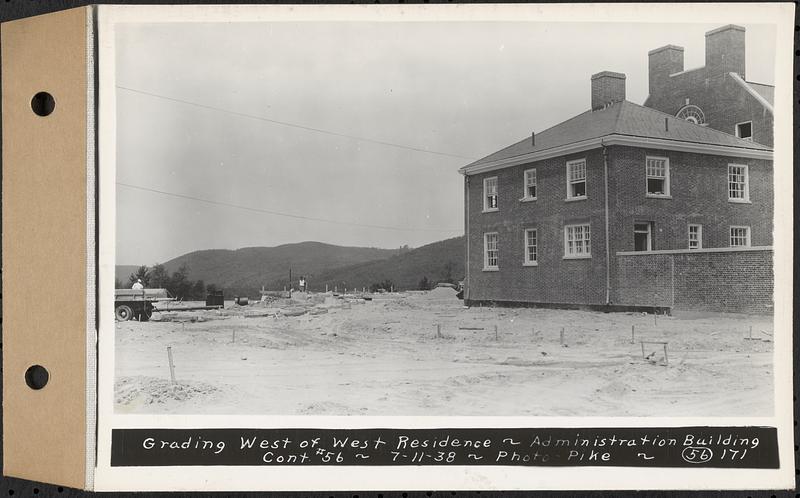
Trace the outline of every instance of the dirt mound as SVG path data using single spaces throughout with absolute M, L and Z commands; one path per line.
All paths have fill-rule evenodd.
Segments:
M 173 384 L 168 380 L 153 377 L 136 376 L 132 377 L 119 377 L 115 383 L 115 404 L 126 405 L 138 400 L 142 404 L 166 403 L 172 401 L 186 401 L 192 398 L 209 395 L 218 392 L 217 388 L 208 384 L 195 382 L 191 383 L 186 382 Z
M 425 295 L 428 299 L 456 299 L 457 290 L 449 287 L 436 287 Z

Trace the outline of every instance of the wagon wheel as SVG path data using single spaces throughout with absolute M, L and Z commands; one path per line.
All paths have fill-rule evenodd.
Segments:
M 133 311 L 129 306 L 125 305 L 119 305 L 115 310 L 115 316 L 118 321 L 125 321 L 130 320 L 133 315 Z

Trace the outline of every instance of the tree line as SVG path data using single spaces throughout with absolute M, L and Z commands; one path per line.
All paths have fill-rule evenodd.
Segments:
M 162 264 L 155 263 L 151 268 L 145 265 L 140 266 L 135 272 L 130 274 L 127 285 L 115 278 L 115 288 L 129 288 L 140 279 L 145 288 L 162 288 L 167 290 L 171 296 L 181 300 L 205 300 L 207 293 L 218 290 L 215 284 L 206 284 L 202 279 L 194 281 L 188 278 L 189 268 L 187 264 L 183 264 L 175 271 L 170 274 Z

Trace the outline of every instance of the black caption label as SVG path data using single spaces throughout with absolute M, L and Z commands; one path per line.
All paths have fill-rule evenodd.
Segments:
M 278 465 L 310 466 L 325 465 L 352 466 L 455 465 L 549 466 L 711 467 L 722 468 L 779 468 L 777 433 L 774 427 L 664 427 L 660 428 L 537 428 L 402 429 L 113 429 L 111 466 Z

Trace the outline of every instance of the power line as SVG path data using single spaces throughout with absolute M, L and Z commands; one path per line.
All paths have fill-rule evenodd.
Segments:
M 329 219 L 312 217 L 257 208 L 212 200 L 171 192 L 154 189 L 120 182 L 116 182 L 116 185 L 138 190 L 170 196 L 204 203 L 272 215 L 297 219 L 358 227 L 400 231 L 419 231 L 442 232 L 461 232 L 461 229 L 416 228 L 397 227 L 355 223 Z
M 196 107 L 206 109 L 270 123 L 334 136 L 346 138 L 358 141 L 366 142 L 419 152 L 473 161 L 475 158 L 450 153 L 431 150 L 400 144 L 346 134 L 279 120 L 272 119 L 262 116 L 240 112 L 195 102 L 163 95 L 123 86 L 117 85 L 116 88 L 127 91 Z

